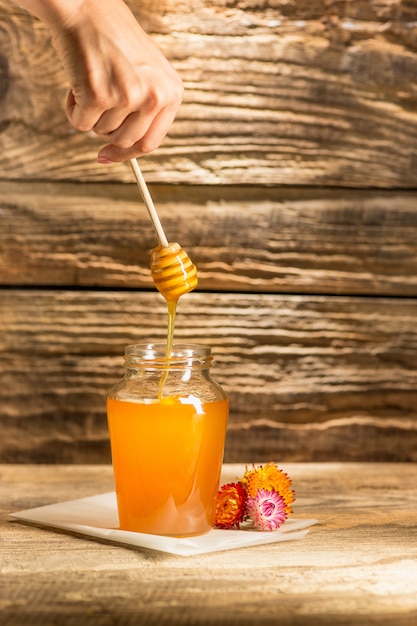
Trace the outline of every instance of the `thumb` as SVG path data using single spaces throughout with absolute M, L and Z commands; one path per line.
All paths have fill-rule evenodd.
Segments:
M 76 127 L 77 115 L 77 105 L 73 91 L 70 89 L 67 95 L 66 102 L 66 112 L 67 118 L 72 125 Z
M 81 106 L 77 101 L 76 97 L 72 89 L 70 89 L 67 95 L 66 104 L 66 114 L 69 121 L 77 130 L 86 132 L 91 130 L 95 125 L 100 117 L 101 111 L 94 107 Z

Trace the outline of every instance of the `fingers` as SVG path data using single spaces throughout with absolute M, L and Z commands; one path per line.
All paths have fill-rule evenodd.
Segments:
M 157 77 L 151 69 L 143 68 L 140 77 L 142 83 L 137 91 L 126 95 L 130 96 L 125 105 L 116 103 L 115 107 L 104 112 L 93 128 L 94 132 L 121 148 L 126 148 L 130 147 L 143 137 L 148 131 L 152 124 L 164 109 L 177 109 L 182 99 L 182 89 L 173 90 L 177 85 L 169 83 L 163 75 Z
M 123 121 L 120 126 L 116 128 L 116 130 L 109 132 L 101 132 L 97 129 L 97 125 L 93 128 L 94 132 L 110 143 L 122 149 L 129 148 L 135 144 L 139 140 L 145 136 L 153 121 L 154 116 L 159 113 L 151 114 L 147 114 L 140 111 L 138 112 L 129 114 Z
M 115 143 L 110 139 L 111 143 L 102 148 L 99 152 L 98 157 L 98 161 L 102 163 L 119 162 L 142 156 L 156 149 L 161 144 L 167 133 L 175 117 L 177 110 L 176 106 L 170 106 L 164 108 L 152 121 L 146 132 L 140 138 L 140 139 L 129 146 L 125 146 Z

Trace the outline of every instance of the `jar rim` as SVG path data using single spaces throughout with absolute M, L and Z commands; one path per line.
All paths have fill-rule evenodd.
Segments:
M 126 365 L 137 365 L 148 368 L 152 367 L 157 368 L 167 368 L 202 367 L 206 368 L 211 366 L 212 360 L 211 347 L 200 344 L 174 344 L 168 357 L 167 352 L 167 345 L 162 343 L 142 343 L 140 344 L 130 344 L 125 347 L 125 361 Z

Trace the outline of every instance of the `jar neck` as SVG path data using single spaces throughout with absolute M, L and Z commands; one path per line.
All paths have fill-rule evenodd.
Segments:
M 129 369 L 153 371 L 170 370 L 176 370 L 180 371 L 192 369 L 193 370 L 200 370 L 209 369 L 212 363 L 211 347 L 195 344 L 175 344 L 168 355 L 166 344 L 156 344 L 150 343 L 146 344 L 136 344 L 126 346 L 124 355 L 126 368 Z

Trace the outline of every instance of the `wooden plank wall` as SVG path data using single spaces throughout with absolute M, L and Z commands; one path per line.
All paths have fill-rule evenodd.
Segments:
M 410 0 L 297 0 L 293 2 L 244 0 L 132 1 L 128 3 L 181 74 L 186 88 L 184 103 L 169 136 L 160 149 L 141 162 L 169 238 L 180 242 L 199 267 L 199 290 L 179 300 L 177 339 L 211 344 L 217 360 L 213 372 L 230 395 L 231 411 L 225 459 L 230 462 L 259 460 L 417 460 L 417 3 Z M 147 262 L 156 240 L 127 164 L 103 166 L 94 161 L 100 143 L 94 135 L 77 133 L 67 124 L 63 109 L 66 81 L 43 26 L 5 0 L 0 0 L 0 315 L 0 461 L 95 463 L 110 460 L 104 402 L 108 388 L 123 374 L 122 354 L 126 343 L 165 339 L 166 306 L 152 284 Z

